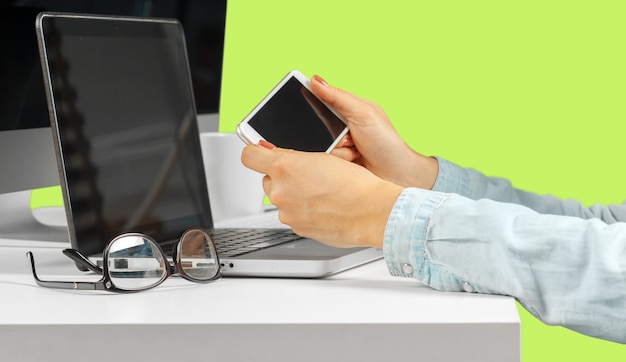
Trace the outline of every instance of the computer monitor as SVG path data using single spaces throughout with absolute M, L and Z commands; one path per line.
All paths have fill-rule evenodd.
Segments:
M 217 131 L 226 15 L 226 0 L 72 0 L 21 0 L 1 2 L 0 10 L 0 105 L 0 195 L 59 184 L 59 179 L 38 51 L 35 34 L 35 17 L 42 11 L 177 18 L 182 24 L 185 32 L 200 131 Z

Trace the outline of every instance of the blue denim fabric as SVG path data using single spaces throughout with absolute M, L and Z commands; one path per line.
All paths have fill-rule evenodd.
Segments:
M 466 169 L 440 159 L 439 176 L 432 191 L 408 188 L 398 198 L 389 218 L 385 232 L 384 253 L 390 274 L 397 276 L 412 277 L 438 290 L 451 291 L 466 291 L 513 296 L 534 315 L 548 324 L 563 326 L 587 335 L 626 344 L 626 222 L 626 205 L 596 206 L 588 208 L 573 200 L 561 200 L 552 196 L 542 196 L 515 189 L 507 180 L 487 177 L 474 170 Z

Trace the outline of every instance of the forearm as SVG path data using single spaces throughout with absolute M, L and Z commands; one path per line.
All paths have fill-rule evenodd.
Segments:
M 588 335 L 626 343 L 626 224 L 618 223 L 609 226 L 597 219 L 585 220 L 573 217 L 540 214 L 526 207 L 484 199 L 475 201 L 455 194 L 446 194 L 408 188 L 399 198 L 390 216 L 385 234 L 385 257 L 392 275 L 413 277 L 437 289 L 449 291 L 474 291 L 483 293 L 509 295 L 515 297 L 532 313 L 547 323 L 561 325 Z

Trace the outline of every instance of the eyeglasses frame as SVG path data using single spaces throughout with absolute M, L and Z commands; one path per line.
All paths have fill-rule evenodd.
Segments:
M 102 278 L 96 282 L 88 281 L 55 281 L 43 280 L 39 278 L 36 272 L 34 257 L 32 251 L 26 252 L 31 264 L 33 277 L 38 285 L 43 287 L 63 289 L 86 290 L 101 290 L 120 293 L 129 293 L 143 291 L 156 287 L 164 282 L 168 278 L 173 275 L 179 275 L 187 280 L 198 283 L 209 283 L 222 277 L 221 266 L 215 245 L 208 232 L 201 228 L 196 227 L 185 230 L 178 239 L 172 255 L 173 263 L 170 262 L 162 248 L 154 239 L 147 235 L 141 233 L 131 232 L 121 234 L 112 239 L 107 245 L 104 250 L 103 267 L 98 266 L 77 250 L 75 249 L 67 249 L 63 250 L 64 254 L 91 271 L 102 274 Z M 166 266 L 164 275 L 159 280 L 146 288 L 134 289 L 117 288 L 110 276 L 108 264 L 108 260 L 110 248 L 117 239 L 130 236 L 136 236 L 144 238 L 150 241 L 156 247 Z M 215 259 L 217 270 L 214 276 L 208 279 L 201 279 L 195 278 L 187 274 L 182 267 L 180 258 L 181 252 L 181 240 L 189 233 L 194 231 L 199 231 L 205 234 L 208 242 Z

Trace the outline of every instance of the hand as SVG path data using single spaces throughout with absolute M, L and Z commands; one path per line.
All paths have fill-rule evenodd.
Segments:
M 313 153 L 248 145 L 244 149 L 242 155 L 242 163 L 247 167 L 266 175 L 263 180 L 263 187 L 271 202 L 278 207 L 280 221 L 290 226 L 299 235 L 311 238 L 330 245 L 340 247 L 367 246 L 382 247 L 387 220 L 397 198 L 402 191 L 402 187 L 381 179 L 362 167 L 326 153 Z
M 431 189 L 436 179 L 438 171 L 438 164 L 436 159 L 424 156 L 412 150 L 402 139 L 393 126 L 383 109 L 375 103 L 358 97 L 346 91 L 339 89 L 328 84 L 318 76 L 313 76 L 311 86 L 314 93 L 341 114 L 348 123 L 350 131 L 349 135 L 339 147 L 332 151 L 334 155 L 362 165 L 379 177 L 405 187 L 418 187 L 426 189 Z

